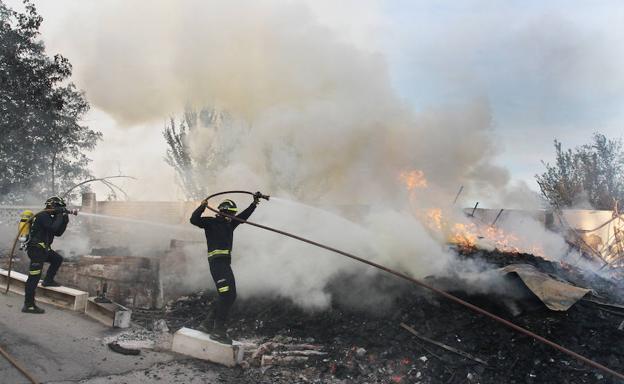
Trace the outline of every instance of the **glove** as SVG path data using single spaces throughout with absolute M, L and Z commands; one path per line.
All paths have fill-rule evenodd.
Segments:
M 261 199 L 263 195 L 262 194 L 260 191 L 257 191 L 253 196 L 254 200 L 254 204 L 258 205 L 260 201 L 260 197 Z

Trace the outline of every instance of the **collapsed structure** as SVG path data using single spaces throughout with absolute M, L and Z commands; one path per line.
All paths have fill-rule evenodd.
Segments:
M 499 266 L 503 275 L 513 274 L 521 279 L 524 293 L 519 295 L 490 295 L 487 299 L 471 292 L 471 288 L 460 281 L 450 282 L 432 277 L 432 283 L 472 300 L 485 301 L 486 307 L 493 305 L 508 316 L 517 316 L 536 309 L 566 312 L 591 292 L 591 301 L 584 300 L 582 316 L 586 317 L 587 305 L 600 306 L 599 312 L 623 317 L 624 307 L 619 307 L 617 291 L 620 287 L 621 231 L 619 214 L 606 211 L 566 211 L 559 213 L 540 211 L 488 210 L 475 208 L 465 211 L 471 222 L 468 226 L 450 228 L 450 240 L 463 258 L 481 258 Z M 92 296 L 104 293 L 115 301 L 133 308 L 138 319 L 148 325 L 156 318 L 164 318 L 172 330 L 197 325 L 205 315 L 206 304 L 214 298 L 211 294 L 199 294 L 170 277 L 184 275 L 183 265 L 193 262 L 184 248 L 201 242 L 196 233 L 182 229 L 194 204 L 181 203 L 96 201 L 94 194 L 84 194 L 82 204 L 82 221 L 76 238 L 87 234 L 90 240 L 88 253 L 80 255 L 74 246 L 64 250 L 68 261 L 58 277 L 62 283 L 85 290 Z M 383 340 L 366 340 L 350 347 L 343 342 L 341 335 L 357 335 L 361 330 L 345 328 L 349 323 L 358 328 L 369 322 L 376 325 L 370 331 L 382 326 L 384 316 L 365 314 L 341 304 L 337 294 L 337 301 L 319 323 L 340 329 L 334 331 L 318 329 L 312 324 L 320 319 L 318 314 L 307 314 L 278 301 L 267 302 L 269 314 L 247 301 L 238 313 L 239 322 L 234 328 L 235 335 L 242 339 L 249 338 L 250 351 L 243 365 L 252 367 L 257 364 L 261 372 L 273 366 L 308 366 L 310 377 L 355 377 L 366 375 L 382 380 L 387 377 L 396 382 L 407 382 L 414 379 L 429 382 L 423 377 L 429 358 L 401 362 L 392 368 L 378 367 L 376 372 L 361 367 L 365 359 L 373 366 L 393 361 L 380 357 L 371 357 L 367 351 L 385 348 Z M 478 365 L 487 366 L 487 356 L 477 357 L 482 352 L 483 342 L 475 339 L 469 351 L 450 346 L 447 335 L 442 337 L 443 327 L 415 331 L 413 322 L 435 316 L 435 310 L 424 300 L 421 292 L 414 292 L 407 287 L 381 279 L 393 289 L 384 289 L 393 300 L 393 321 L 422 341 L 433 340 L 421 333 L 436 334 L 446 340 L 435 345 Z M 575 260 L 548 260 L 521 252 L 508 244 L 513 235 L 496 230 L 498 220 L 523 220 L 527 217 L 551 230 L 564 233 L 571 248 L 576 248 Z M 585 259 L 598 261 L 610 279 L 588 274 L 574 265 Z M 165 227 L 172 237 L 155 236 L 135 227 L 143 220 L 151 220 L 152 225 Z M 487 377 L 486 371 L 476 368 L 466 374 L 469 380 Z M 396 293 L 405 294 L 419 304 L 415 308 Z M 610 363 L 621 358 L 621 354 L 613 352 L 608 357 Z M 249 370 L 249 380 L 258 379 L 256 371 Z M 143 244 L 139 250 L 132 248 L 133 241 Z M 434 226 L 445 226 L 442 221 L 433 219 Z M 123 220 L 106 221 L 110 215 Z M 144 246 L 143 236 L 149 240 L 149 248 Z M 291 374 L 287 374 L 283 382 L 291 382 Z M 402 347 L 399 354 L 407 354 L 408 350 Z M 343 353 L 347 350 L 352 352 L 344 358 Z M 358 313 L 365 319 L 355 320 Z M 459 333 L 461 324 L 453 327 Z M 336 349 L 326 350 L 333 343 Z M 470 322 L 478 321 L 472 315 Z M 259 310 L 256 318 L 253 309 Z M 288 318 L 294 313 L 294 321 Z M 449 375 L 449 383 L 455 378 Z M 520 363 L 516 360 L 511 368 Z

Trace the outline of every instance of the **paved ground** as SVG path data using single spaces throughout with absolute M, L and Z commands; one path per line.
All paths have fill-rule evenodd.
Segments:
M 126 356 L 112 352 L 102 342 L 102 338 L 112 335 L 117 332 L 94 321 L 85 315 L 47 305 L 41 305 L 47 312 L 43 315 L 22 314 L 20 311 L 24 297 L 13 294 L 5 295 L 0 292 L 0 346 L 15 358 L 34 376 L 43 383 L 88 383 L 92 384 L 111 383 L 204 383 L 216 382 L 216 373 L 211 370 L 211 366 L 183 356 L 167 352 L 142 351 L 139 356 Z M 0 355 L 0 382 L 10 384 L 30 383 L 27 379 Z

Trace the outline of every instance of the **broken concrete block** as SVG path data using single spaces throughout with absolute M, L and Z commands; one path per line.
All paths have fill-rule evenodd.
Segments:
M 152 330 L 156 332 L 164 333 L 169 332 L 169 329 L 164 319 L 157 319 L 159 320 L 154 320 L 152 323 Z
M 132 311 L 129 309 L 119 304 L 111 302 L 112 303 L 98 303 L 94 297 L 88 299 L 85 311 L 87 315 L 108 326 L 120 328 L 128 328 L 130 325 Z
M 88 296 L 87 292 L 63 286 L 59 287 L 44 287 L 39 285 L 37 289 L 36 298 L 37 301 L 76 311 L 84 312 L 85 310 Z M 12 270 L 10 277 L 11 282 L 10 287 L 11 292 L 24 295 L 25 283 L 28 277 L 27 275 Z M 8 278 L 8 271 L 4 269 L 0 269 L 0 286 L 6 286 Z
M 172 351 L 186 355 L 220 364 L 230 367 L 233 367 L 242 362 L 244 351 L 243 346 L 235 342 L 231 345 L 221 343 L 211 339 L 209 335 L 199 331 L 187 328 L 182 328 L 174 334 L 172 346 Z

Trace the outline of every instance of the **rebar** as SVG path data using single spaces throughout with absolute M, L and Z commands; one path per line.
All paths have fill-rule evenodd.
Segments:
M 494 220 L 491 225 L 493 227 L 496 223 L 500 217 L 504 210 L 505 209 L 500 209 L 500 210 Z
M 472 217 L 474 217 L 474 214 L 479 204 L 479 202 L 476 202 L 476 203 L 470 215 Z
M 461 185 L 453 202 L 453 206 L 456 203 L 464 188 L 464 187 L 465 186 Z

